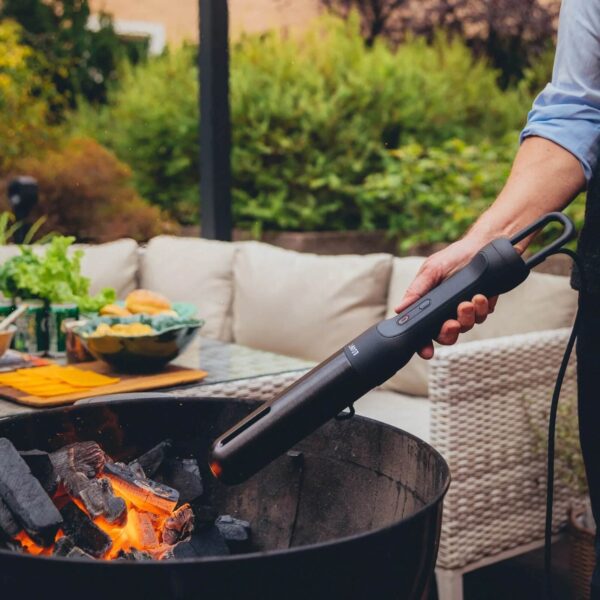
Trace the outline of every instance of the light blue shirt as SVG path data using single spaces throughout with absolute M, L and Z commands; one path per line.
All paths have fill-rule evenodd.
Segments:
M 557 48 L 553 71 L 552 80 L 537 97 L 528 116 L 528 121 L 521 135 L 521 141 L 529 136 L 539 136 L 555 142 L 573 154 L 581 163 L 588 183 L 595 172 L 600 154 L 600 0 L 563 0 L 560 13 Z

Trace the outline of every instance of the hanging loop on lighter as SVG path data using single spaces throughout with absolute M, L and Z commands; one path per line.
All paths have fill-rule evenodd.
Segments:
M 566 244 L 576 237 L 576 231 L 573 223 L 570 218 L 560 212 L 552 212 L 545 215 L 529 226 L 516 234 L 509 240 L 513 246 L 532 234 L 541 230 L 547 225 L 552 222 L 557 222 L 563 225 L 563 230 L 560 236 L 548 245 L 540 250 L 525 261 L 526 266 L 530 269 L 538 265 L 551 255 L 554 254 Z
M 352 418 L 356 415 L 355 409 L 353 404 L 351 404 L 348 408 L 348 412 L 344 411 L 341 412 L 334 418 L 339 421 L 344 421 Z

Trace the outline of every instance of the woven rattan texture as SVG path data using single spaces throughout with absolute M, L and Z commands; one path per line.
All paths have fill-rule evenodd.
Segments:
M 445 502 L 438 566 L 447 569 L 458 569 L 484 558 L 543 538 L 544 529 L 546 468 L 543 444 L 552 390 L 568 337 L 568 329 L 473 342 L 439 350 L 431 363 L 429 386 L 432 408 L 431 441 L 449 463 L 452 480 Z M 566 523 L 569 492 L 558 484 L 555 499 L 554 526 L 557 531 Z M 573 358 L 563 388 L 564 396 L 576 393 L 575 371 Z
M 169 393 L 180 397 L 191 396 L 220 397 L 229 398 L 233 397 L 263 401 L 270 400 L 273 396 L 282 391 L 303 375 L 307 371 L 294 371 L 275 375 L 269 375 L 251 378 L 236 380 L 224 383 L 196 386 L 185 389 L 175 390 Z

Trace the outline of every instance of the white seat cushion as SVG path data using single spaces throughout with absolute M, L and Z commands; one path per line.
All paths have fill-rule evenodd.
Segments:
M 477 325 L 470 331 L 460 336 L 458 343 L 495 338 L 537 331 L 559 329 L 571 326 L 577 306 L 577 293 L 571 289 L 568 277 L 537 273 L 533 272 L 526 281 L 516 288 L 500 297 L 495 311 L 483 324 Z M 428 396 L 428 362 L 415 355 L 407 365 L 386 383 L 385 387 L 403 393 Z M 387 316 L 392 316 L 403 295 L 425 259 L 421 257 L 394 258 L 392 278 L 390 283 Z
M 295 252 L 256 242 L 245 242 L 238 245 L 239 249 L 234 262 L 234 338 L 237 343 L 259 349 L 310 360 L 323 360 L 384 316 L 392 261 L 392 257 L 387 254 L 326 256 Z
M 166 236 L 158 236 L 149 242 L 141 257 L 140 280 L 142 287 L 161 293 L 173 301 L 190 302 L 198 307 L 198 316 L 206 321 L 201 333 L 204 336 L 225 341 L 232 341 L 231 312 L 233 288 L 232 276 L 233 260 L 236 246 L 232 243 L 193 238 Z
M 431 403 L 427 398 L 409 396 L 379 388 L 369 392 L 354 404 L 357 415 L 365 416 L 389 424 L 404 430 L 418 437 L 424 441 L 429 442 L 430 438 Z

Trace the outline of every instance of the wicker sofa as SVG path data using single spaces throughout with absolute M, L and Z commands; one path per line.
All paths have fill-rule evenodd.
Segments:
M 437 573 L 440 599 L 461 599 L 463 573 L 541 545 L 543 534 L 545 465 L 537 450 L 553 384 L 577 302 L 566 278 L 535 273 L 521 287 L 502 298 L 489 321 L 466 334 L 456 346 L 439 348 L 429 363 L 416 358 L 382 388 L 373 391 L 356 403 L 357 413 L 396 425 L 426 440 L 442 453 L 450 465 L 453 481 L 446 498 Z M 164 293 L 174 300 L 195 302 L 206 323 L 203 335 L 318 362 L 371 324 L 390 314 L 424 259 L 418 258 L 396 258 L 386 254 L 359 256 L 320 256 L 297 253 L 254 242 L 226 243 L 190 238 L 159 236 L 140 249 L 131 239 L 86 248 L 82 271 L 91 277 L 93 290 L 112 284 L 121 297 L 138 285 Z M 565 523 L 568 491 L 558 490 L 555 516 L 557 530 Z M 17 251 L 13 246 L 0 247 L 0 262 Z M 566 380 L 565 393 L 575 393 L 573 372 Z

